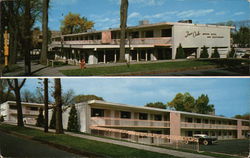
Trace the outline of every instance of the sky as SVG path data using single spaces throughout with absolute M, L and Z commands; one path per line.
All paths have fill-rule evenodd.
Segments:
M 71 89 L 75 92 L 75 95 L 82 95 L 93 94 L 104 98 L 104 100 L 109 102 L 120 103 L 137 106 L 143 106 L 150 102 L 157 102 L 159 101 L 165 103 L 170 102 L 175 96 L 179 92 L 183 93 L 188 92 L 197 99 L 202 94 L 207 94 L 210 100 L 210 104 L 215 104 L 216 115 L 223 115 L 227 117 L 232 117 L 238 114 L 244 114 L 250 111 L 250 78 L 62 78 L 62 88 L 64 92 Z M 32 93 L 36 90 L 38 79 L 28 79 L 22 90 L 30 90 Z
M 128 26 L 132 26 L 137 25 L 140 20 L 148 20 L 152 23 L 163 22 L 176 22 L 180 20 L 188 19 L 192 19 L 194 23 L 209 23 L 226 22 L 230 20 L 235 21 L 245 20 L 249 20 L 250 16 L 250 2 L 247 0 L 129 0 L 128 22 Z M 49 11 L 49 25 L 50 29 L 55 30 L 59 30 L 63 16 L 67 15 L 69 12 L 76 13 L 86 17 L 90 20 L 94 21 L 96 30 L 101 30 L 111 28 L 115 28 L 119 27 L 119 18 L 120 0 L 51 0 L 51 7 Z

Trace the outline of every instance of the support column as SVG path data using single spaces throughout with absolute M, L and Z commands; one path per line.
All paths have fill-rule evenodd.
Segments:
M 176 112 L 170 112 L 170 135 L 177 136 L 181 136 L 181 117 L 180 113 Z
M 176 59 L 176 57 L 177 47 L 173 46 L 172 49 L 172 60 Z
M 114 60 L 115 64 L 117 61 L 117 57 L 116 50 L 115 48 Z
M 146 48 L 146 50 L 145 57 L 146 55 L 145 60 L 148 61 L 148 50 Z
M 106 50 L 104 50 L 104 63 L 106 63 Z
M 137 48 L 137 62 L 139 62 L 139 50 Z
M 96 53 L 95 54 L 94 50 L 90 50 L 89 54 L 89 58 L 88 63 L 91 64 L 97 64 L 98 62 L 98 58 L 97 60 Z
M 241 120 L 237 120 L 237 139 L 239 139 L 243 138 L 242 135 L 242 121 Z
M 201 54 L 201 47 L 198 47 L 196 53 L 196 58 L 199 59 Z
M 212 55 L 212 47 L 209 47 L 208 51 L 209 57 L 210 59 Z

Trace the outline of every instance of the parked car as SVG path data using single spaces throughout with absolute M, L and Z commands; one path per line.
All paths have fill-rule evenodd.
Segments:
M 217 138 L 209 137 L 208 135 L 204 134 L 195 134 L 192 136 L 199 139 L 199 143 L 205 145 L 209 145 L 218 143 Z

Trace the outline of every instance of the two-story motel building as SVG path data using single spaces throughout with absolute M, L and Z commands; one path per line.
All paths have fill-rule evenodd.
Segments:
M 23 119 L 25 124 L 35 124 L 39 114 L 39 110 L 40 108 L 44 108 L 44 104 L 31 103 L 27 103 L 23 102 L 20 104 L 22 105 Z M 16 123 L 17 121 L 17 109 L 16 102 L 14 101 L 8 101 L 0 105 L 0 116 L 4 116 L 4 120 L 10 122 Z
M 207 115 L 187 112 L 176 111 L 161 109 L 121 104 L 107 102 L 103 101 L 93 100 L 88 102 L 76 104 L 77 109 L 80 122 L 80 131 L 90 133 L 96 133 L 95 128 L 96 127 L 117 129 L 121 129 L 131 131 L 169 135 L 184 136 L 193 136 L 193 134 L 206 134 L 210 136 L 216 137 L 219 139 L 241 139 L 245 137 L 250 129 L 250 120 L 242 120 L 233 118 L 229 118 L 211 115 Z M 68 111 L 63 114 L 63 122 L 64 127 L 67 127 L 68 118 L 69 114 L 69 108 Z M 116 137 L 122 137 L 122 135 L 116 135 Z
M 186 112 L 176 111 L 161 109 L 121 104 L 95 100 L 76 104 L 76 108 L 78 112 L 78 116 L 80 127 L 80 131 L 92 134 L 104 134 L 109 131 L 104 130 L 106 129 L 118 129 L 128 131 L 133 131 L 143 133 L 148 133 L 165 135 L 191 137 L 194 134 L 206 134 L 210 136 L 216 137 L 219 139 L 241 139 L 245 138 L 250 129 L 250 121 L 232 118 L 220 117 L 221 116 L 208 115 Z M 22 103 L 24 119 L 27 124 L 35 124 L 37 118 L 39 113 L 39 108 L 43 107 L 43 104 L 29 103 Z M 0 105 L 0 115 L 5 116 L 5 121 L 16 122 L 17 118 L 16 106 L 15 102 L 9 101 Z M 67 129 L 70 108 L 66 109 L 63 114 L 63 127 Z M 138 137 L 139 141 L 147 142 L 151 143 L 151 139 L 143 137 Z M 116 133 L 112 136 L 118 138 L 128 137 L 121 133 Z M 51 119 L 52 113 L 50 109 L 49 116 Z M 101 129 L 99 131 L 95 130 L 99 128 Z
M 183 23 L 169 23 L 171 22 L 163 23 L 149 24 L 147 21 L 137 26 L 129 27 L 127 28 L 126 39 L 126 52 L 125 57 L 127 61 L 146 61 L 165 60 L 176 59 L 176 54 L 178 46 L 181 44 L 184 49 L 186 56 L 189 57 L 199 58 L 201 53 L 202 47 L 207 46 L 210 58 L 216 46 L 218 49 L 221 58 L 225 58 L 230 49 L 230 32 L 233 27 L 201 24 Z M 50 47 L 55 53 L 55 58 L 59 60 L 66 60 L 72 64 L 77 64 L 83 57 L 88 64 L 109 63 L 117 62 L 119 59 L 120 35 L 120 29 L 108 29 L 110 30 L 96 31 L 91 31 L 83 33 L 65 35 L 61 36 L 53 37 Z

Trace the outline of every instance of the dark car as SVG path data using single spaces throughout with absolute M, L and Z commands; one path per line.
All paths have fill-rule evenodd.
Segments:
M 218 143 L 217 138 L 213 138 L 208 136 L 205 134 L 196 134 L 192 136 L 199 139 L 199 143 L 205 145 L 209 145 Z

